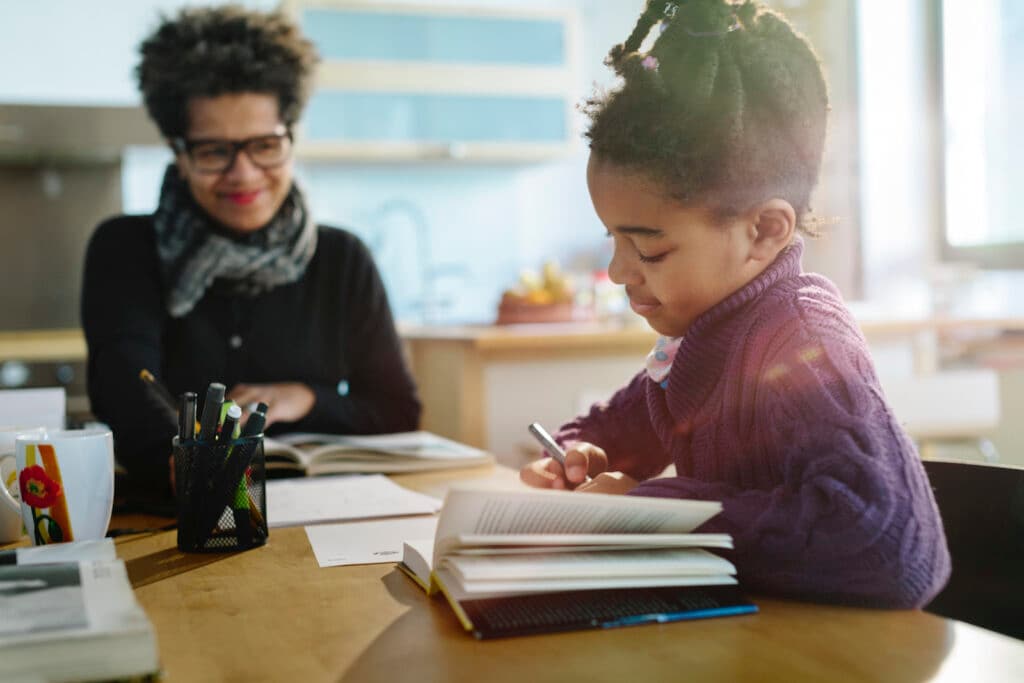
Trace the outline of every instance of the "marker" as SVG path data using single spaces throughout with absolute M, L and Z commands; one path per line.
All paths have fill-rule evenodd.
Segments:
M 219 434 L 218 440 L 222 442 L 227 441 L 231 441 L 238 438 L 241 425 L 239 421 L 242 415 L 241 407 L 229 401 L 230 405 L 226 412 Z
M 529 425 L 528 430 L 540 444 L 548 454 L 562 466 L 565 471 L 565 452 L 542 426 L 539 423 L 535 422 Z M 591 481 L 590 477 L 587 475 L 583 483 Z
M 195 430 L 197 399 L 196 393 L 192 392 L 185 392 L 181 398 L 181 408 L 178 413 L 179 421 L 179 441 L 187 441 L 195 438 Z
M 242 437 L 256 436 L 262 433 L 266 422 L 266 413 L 269 407 L 266 403 L 260 402 L 250 414 L 241 433 Z
M 199 439 L 203 441 L 213 441 L 216 435 L 218 423 L 226 389 L 225 384 L 214 382 L 208 386 L 201 415 Z

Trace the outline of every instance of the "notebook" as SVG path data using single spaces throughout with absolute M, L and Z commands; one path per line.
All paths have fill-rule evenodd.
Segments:
M 726 534 L 696 534 L 693 530 L 722 509 L 716 502 L 572 493 L 539 490 L 507 491 L 455 488 L 445 498 L 434 539 L 407 540 L 399 568 L 431 595 L 443 594 L 464 627 L 479 639 L 583 628 L 604 628 L 641 623 L 753 612 L 757 610 L 736 587 L 735 566 L 706 549 L 731 549 L 731 537 Z
M 361 436 L 303 433 L 286 434 L 263 439 L 268 475 L 284 473 L 314 475 L 346 473 L 386 473 L 411 472 L 492 464 L 495 459 L 488 453 L 425 431 Z
M 123 560 L 14 564 L 0 566 L 0 680 L 62 681 L 67 680 L 86 681 L 139 678 L 158 673 L 159 667 L 154 628 L 134 598 Z

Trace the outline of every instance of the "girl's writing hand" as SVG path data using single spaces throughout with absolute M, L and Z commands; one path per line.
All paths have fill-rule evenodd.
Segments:
M 260 402 L 266 403 L 269 407 L 267 412 L 265 428 L 276 422 L 295 422 L 306 416 L 315 405 L 315 395 L 310 387 L 305 384 L 294 382 L 258 384 L 237 384 L 228 393 L 226 397 L 243 406 Z
M 566 466 L 565 471 L 557 461 L 547 457 L 532 462 L 521 469 L 520 477 L 523 482 L 536 488 L 571 489 L 584 482 L 587 476 L 595 476 L 608 469 L 608 460 L 604 450 L 597 446 L 586 442 L 579 442 L 566 451 Z
M 595 493 L 616 494 L 624 494 L 628 492 L 639 485 L 639 482 L 627 475 L 621 472 L 604 472 L 599 474 L 590 481 L 579 485 L 575 490 L 578 492 Z

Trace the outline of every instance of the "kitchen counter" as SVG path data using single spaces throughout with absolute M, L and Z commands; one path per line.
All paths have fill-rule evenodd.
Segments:
M 84 361 L 88 352 L 81 329 L 72 329 L 15 331 L 11 332 L 0 332 L 0 362 L 12 360 L 26 362 L 49 361 Z
M 520 356 L 541 353 L 548 357 L 552 354 L 557 355 L 604 354 L 618 352 L 634 353 L 639 351 L 645 355 L 653 345 L 658 335 L 645 324 L 632 326 L 588 322 L 582 323 L 547 323 L 502 325 L 458 326 L 417 326 L 399 325 L 400 336 L 409 343 L 421 347 L 437 344 L 463 346 L 490 357 Z

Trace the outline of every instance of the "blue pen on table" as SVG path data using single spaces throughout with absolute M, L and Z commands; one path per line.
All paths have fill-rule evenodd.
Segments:
M 539 423 L 535 422 L 529 425 L 528 430 L 540 444 L 549 455 L 563 467 L 563 472 L 565 469 L 565 452 L 542 426 Z M 591 481 L 589 475 L 584 478 L 584 483 Z

